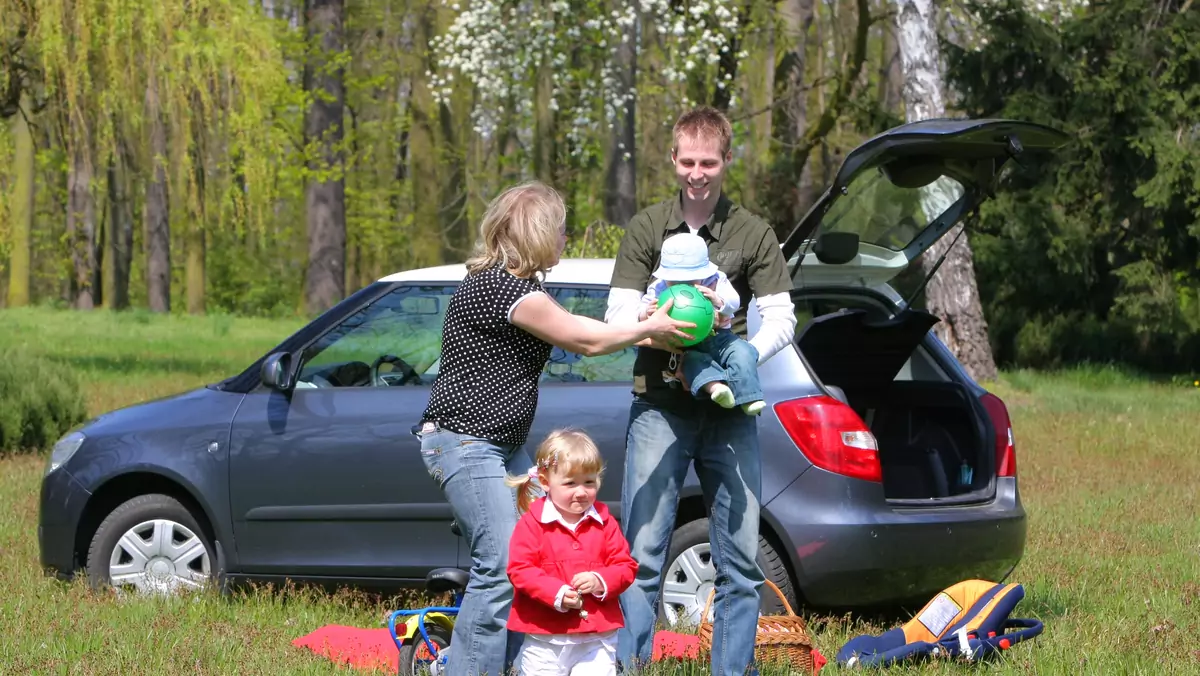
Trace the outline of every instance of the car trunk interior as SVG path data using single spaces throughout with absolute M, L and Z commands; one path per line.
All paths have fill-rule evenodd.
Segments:
M 802 356 L 827 390 L 850 405 L 862 418 L 877 439 L 885 495 L 888 500 L 947 503 L 989 499 L 994 491 L 995 462 L 991 428 L 985 410 L 967 386 L 954 380 L 921 343 L 938 318 L 919 310 L 908 310 L 890 317 L 876 300 L 844 297 L 802 298 L 796 302 L 801 327 L 796 340 Z

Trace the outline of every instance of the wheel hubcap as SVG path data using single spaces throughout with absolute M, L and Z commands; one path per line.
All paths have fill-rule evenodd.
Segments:
M 112 586 L 119 590 L 131 588 L 138 592 L 150 594 L 165 594 L 177 591 L 200 589 L 210 578 L 210 555 L 200 538 L 185 526 L 167 519 L 156 519 L 143 522 L 127 530 L 119 539 L 110 556 L 109 575 Z
M 672 625 L 686 624 L 698 625 L 703 610 L 715 585 L 716 572 L 711 555 L 711 545 L 703 542 L 688 549 L 672 562 L 663 578 L 662 595 L 662 607 L 668 623 Z

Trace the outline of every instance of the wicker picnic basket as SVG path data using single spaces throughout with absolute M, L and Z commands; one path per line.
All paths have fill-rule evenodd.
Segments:
M 756 661 L 762 665 L 786 665 L 806 673 L 814 673 L 813 644 L 806 630 L 806 622 L 796 614 L 779 588 L 769 580 L 765 580 L 766 585 L 780 598 L 787 615 L 759 616 L 755 648 Z M 713 624 L 707 621 L 715 593 L 715 589 L 710 594 L 702 615 L 698 631 L 701 654 L 707 654 L 711 651 L 713 631 Z

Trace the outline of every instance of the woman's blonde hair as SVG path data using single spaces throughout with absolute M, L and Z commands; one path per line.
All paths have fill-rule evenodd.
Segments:
M 517 500 L 519 514 L 527 511 L 540 484 L 548 484 L 551 472 L 559 472 L 566 475 L 579 474 L 603 475 L 604 464 L 599 450 L 594 441 L 583 431 L 573 428 L 563 428 L 551 432 L 539 445 L 534 459 L 535 463 L 526 474 L 519 476 L 507 476 L 506 484 L 517 489 Z
M 465 262 L 470 275 L 500 264 L 517 276 L 527 278 L 547 271 L 554 263 L 559 254 L 560 233 L 565 221 L 565 204 L 560 194 L 548 185 L 537 181 L 531 181 L 507 189 L 491 201 L 484 215 L 480 228 L 480 236 L 472 256 Z

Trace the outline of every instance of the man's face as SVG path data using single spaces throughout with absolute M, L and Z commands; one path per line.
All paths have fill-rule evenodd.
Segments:
M 697 201 L 704 201 L 719 195 L 728 162 L 732 159 L 731 152 L 722 155 L 719 140 L 706 138 L 696 138 L 685 135 L 677 140 L 677 149 L 672 154 L 672 160 L 675 167 L 677 179 L 687 199 Z

